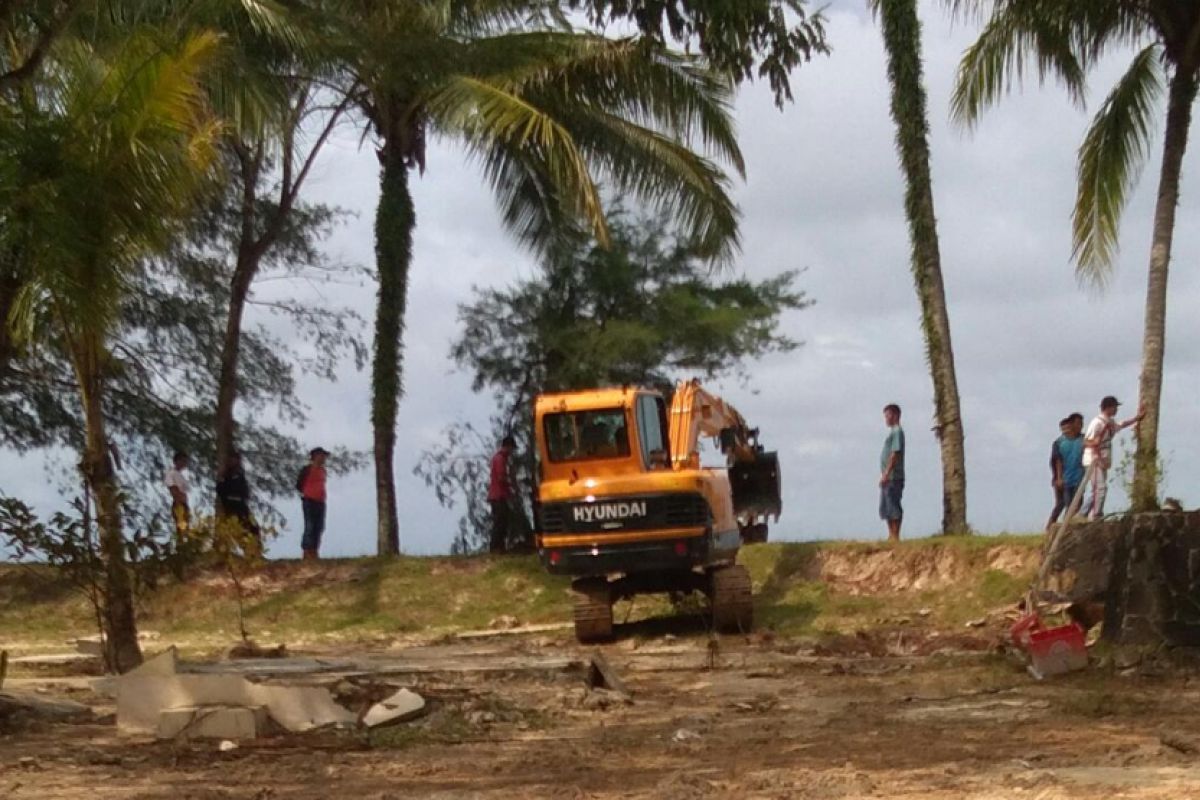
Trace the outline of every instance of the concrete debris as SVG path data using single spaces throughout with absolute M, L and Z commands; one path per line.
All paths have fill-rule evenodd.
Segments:
M 403 688 L 369 708 L 361 721 L 364 726 L 372 728 L 413 719 L 423 714 L 426 706 L 424 699 L 419 695 L 407 689 Z
M 692 730 L 684 728 L 680 728 L 672 735 L 672 741 L 677 742 L 683 742 L 691 740 L 696 740 L 702 738 L 700 734 Z
M 103 644 L 100 636 L 94 636 L 75 639 L 71 643 L 79 654 L 96 657 L 98 658 L 103 656 Z
M 466 718 L 471 725 L 478 726 L 487 725 L 495 723 L 498 718 L 494 712 L 483 710 L 475 710 L 468 713 Z
M 602 688 L 595 688 L 587 691 L 583 697 L 580 704 L 584 709 L 592 711 L 602 711 L 620 705 L 632 705 L 632 699 L 625 693 L 607 690 Z
M 238 749 L 238 745 L 234 742 L 230 740 L 222 740 L 218 746 L 219 752 L 229 752 Z
M 225 660 L 252 659 L 282 659 L 288 656 L 286 645 L 282 643 L 274 647 L 263 647 L 251 640 L 245 640 L 234 645 L 225 654 Z
M 267 710 L 262 706 L 244 707 L 209 706 L 164 709 L 160 714 L 156 734 L 158 739 L 212 739 L 233 740 L 254 739 L 266 732 L 268 721 Z
M 177 672 L 177 656 L 173 647 L 117 680 L 117 720 L 119 730 L 126 733 L 153 734 L 158 730 L 160 713 L 165 710 L 209 706 L 265 707 L 271 719 L 289 732 L 301 732 L 329 725 L 353 725 L 357 716 L 334 701 L 328 689 L 315 686 L 290 686 L 253 683 L 240 674 L 193 674 Z
M 627 695 L 631 695 L 631 693 L 623 680 L 601 652 L 597 651 L 592 655 L 587 677 L 587 682 L 590 688 L 606 688 Z
M 10 658 L 9 665 L 17 665 L 37 669 L 46 669 L 69 668 L 75 670 L 86 671 L 100 668 L 102 662 L 98 656 L 76 652 L 63 653 L 39 654 Z
M 509 617 L 502 617 L 491 621 L 491 628 L 484 630 L 461 631 L 453 634 L 453 639 L 464 640 L 474 640 L 505 636 L 514 636 L 530 634 L 546 633 L 572 629 L 574 623 L 561 623 L 522 625 L 516 624 L 512 627 L 500 627 L 496 624 L 502 620 L 511 620 L 515 623 L 515 618 Z
M 1177 732 L 1164 732 L 1160 734 L 1159 739 L 1162 744 L 1184 755 L 1195 755 L 1199 749 L 1197 741 L 1191 738 Z
M 30 694 L 13 692 L 0 692 L 0 718 L 8 716 L 24 715 L 49 721 L 62 722 L 89 720 L 93 716 L 90 707 L 68 700 L 49 699 Z

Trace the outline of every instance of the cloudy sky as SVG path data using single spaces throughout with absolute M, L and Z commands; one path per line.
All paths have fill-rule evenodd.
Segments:
M 929 430 L 933 398 L 918 327 L 919 311 L 908 267 L 908 247 L 880 33 L 858 0 L 843 0 L 828 10 L 832 56 L 805 66 L 793 75 L 794 104 L 779 112 L 765 86 L 744 87 L 735 108 L 749 175 L 735 192 L 743 212 L 743 254 L 734 269 L 760 279 L 794 267 L 804 269 L 800 284 L 818 304 L 785 317 L 782 327 L 804 347 L 755 365 L 751 382 L 720 387 L 780 455 L 784 478 L 784 515 L 772 533 L 774 539 L 883 538 L 877 515 L 877 460 L 883 433 L 880 408 L 889 401 L 902 405 L 908 444 L 905 535 L 929 535 L 940 523 L 940 471 L 936 442 Z M 932 3 L 924 3 L 926 80 L 930 98 L 934 187 L 966 435 L 970 523 L 982 533 L 1040 530 L 1051 503 L 1047 455 L 1059 419 L 1074 410 L 1093 416 L 1100 396 L 1112 393 L 1136 406 L 1146 267 L 1158 164 L 1150 163 L 1126 213 L 1117 272 L 1103 294 L 1079 288 L 1069 261 L 1075 154 L 1089 116 L 1071 106 L 1061 89 L 1032 85 L 990 112 L 970 136 L 948 124 L 948 100 L 956 63 L 976 31 L 949 23 Z M 406 396 L 400 409 L 398 463 L 402 548 L 412 554 L 445 552 L 452 540 L 457 512 L 444 510 L 411 470 L 421 450 L 439 445 L 441 430 L 457 420 L 487 421 L 491 400 L 470 393 L 469 376 L 456 372 L 446 355 L 456 331 L 456 308 L 477 287 L 506 284 L 532 274 L 535 264 L 508 240 L 481 176 L 452 144 L 435 143 L 426 173 L 414 186 L 418 223 L 405 348 Z M 1166 455 L 1167 493 L 1200 505 L 1200 430 L 1192 420 L 1200 385 L 1196 367 L 1200 338 L 1192 309 L 1200 302 L 1197 149 L 1187 159 L 1174 249 L 1161 446 Z M 328 244 L 337 257 L 370 264 L 378 162 L 349 130 L 329 147 L 308 189 L 311 197 L 358 213 Z M 302 438 L 314 444 L 370 448 L 368 376 L 347 366 L 336 385 L 305 380 L 301 388 L 313 421 Z M 366 471 L 331 481 L 327 553 L 366 554 L 374 549 L 373 477 Z M 36 458 L 9 457 L 0 466 L 0 485 L 10 494 L 51 501 Z M 368 284 L 325 288 L 326 297 L 372 315 L 374 291 Z M 1091 101 L 1096 106 L 1124 65 L 1118 57 L 1094 76 Z M 297 508 L 271 553 L 284 558 L 298 554 Z M 1111 508 L 1126 502 L 1117 490 Z

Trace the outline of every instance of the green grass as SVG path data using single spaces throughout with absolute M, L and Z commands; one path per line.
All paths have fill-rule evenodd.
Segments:
M 319 573 L 298 562 L 271 562 L 260 576 L 253 577 L 246 604 L 247 628 L 260 643 L 285 642 L 295 645 L 352 640 L 366 641 L 410 634 L 435 637 L 457 631 L 486 628 L 499 617 L 513 617 L 523 624 L 566 622 L 571 618 L 569 580 L 548 575 L 534 557 L 460 557 L 325 560 Z M 966 564 L 963 580 L 941 590 L 864 593 L 841 591 L 820 581 L 820 561 L 836 556 L 846 562 L 890 549 L 883 544 L 852 542 L 776 543 L 745 548 L 740 556 L 755 581 L 758 626 L 797 636 L 850 631 L 898 622 L 955 628 L 987 611 L 1017 601 L 1031 578 L 988 568 L 986 554 L 997 545 L 1035 549 L 1041 546 L 1041 536 L 934 538 L 905 541 L 893 548 L 891 558 L 901 563 L 933 557 L 947 548 Z M 81 595 L 44 566 L 0 565 L 0 642 L 57 643 L 94 632 L 93 614 Z M 185 641 L 199 647 L 227 644 L 238 637 L 236 593 L 217 573 L 206 573 L 186 583 L 171 583 L 140 599 L 139 627 L 159 632 L 164 641 Z M 674 610 L 665 597 L 654 596 L 618 605 L 617 621 L 634 621 L 676 613 L 699 612 L 703 604 L 693 600 Z

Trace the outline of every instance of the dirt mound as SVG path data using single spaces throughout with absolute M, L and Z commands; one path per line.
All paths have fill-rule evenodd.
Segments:
M 286 591 L 293 591 L 365 580 L 371 572 L 371 563 L 325 560 L 316 562 L 294 561 L 269 561 L 241 580 L 243 590 L 249 597 L 266 597 Z M 204 571 L 189 580 L 189 584 L 225 593 L 234 591 L 233 582 L 228 572 L 220 568 L 213 568 Z
M 954 545 L 931 546 L 916 548 L 881 545 L 877 547 L 823 549 L 816 555 L 812 578 L 823 582 L 831 588 L 853 595 L 908 592 L 946 589 L 988 570 L 997 570 L 1016 576 L 1027 574 L 1036 569 L 1040 559 L 1040 551 L 1026 546 L 998 545 L 984 549 L 970 549 Z

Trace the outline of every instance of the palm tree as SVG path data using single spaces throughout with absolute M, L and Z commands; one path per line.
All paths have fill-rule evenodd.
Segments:
M 381 193 L 375 221 L 376 259 L 379 287 L 372 383 L 379 554 L 398 553 L 399 538 L 393 467 L 397 406 L 401 393 L 401 342 L 416 215 L 409 187 L 411 170 L 424 170 L 426 140 L 435 135 L 461 143 L 482 169 L 499 200 L 505 225 L 524 243 L 545 251 L 565 232 L 586 224 L 603 239 L 604 226 L 598 182 L 604 180 L 614 192 L 632 193 L 674 214 L 713 257 L 726 257 L 737 247 L 737 216 L 722 169 L 688 147 L 693 140 L 742 173 L 743 164 L 729 117 L 730 84 L 691 59 L 643 41 L 610 39 L 551 24 L 537 12 L 554 7 L 534 0 L 437 0 L 344 0 L 329 3 L 340 29 L 354 94 L 378 141 Z
M 1140 399 L 1147 413 L 1138 427 L 1132 505 L 1134 511 L 1154 510 L 1158 505 L 1158 436 L 1165 340 L 1167 284 L 1181 172 L 1200 75 L 1200 3 L 1191 0 L 956 0 L 952 4 L 961 12 L 980 13 L 986 21 L 980 37 L 963 56 L 953 99 L 953 112 L 959 120 L 973 125 L 987 107 L 1034 66 L 1041 77 L 1053 75 L 1063 82 L 1073 100 L 1083 102 L 1086 75 L 1106 54 L 1137 48 L 1129 66 L 1095 114 L 1077 156 L 1078 189 L 1073 217 L 1073 255 L 1080 278 L 1102 284 L 1111 272 L 1117 248 L 1120 217 L 1128 196 L 1152 146 L 1154 120 L 1166 88 L 1167 102 L 1162 162 L 1152 234 L 1144 328 Z
M 110 364 L 108 337 L 116 321 L 126 279 L 141 259 L 164 248 L 193 207 L 211 164 L 219 128 L 208 111 L 201 80 L 219 48 L 216 35 L 198 31 L 164 46 L 160 30 L 126 30 L 119 43 L 102 45 L 67 36 L 57 42 L 41 78 L 23 82 L 15 102 L 0 106 L 4 117 L 0 132 L 0 247 L 17 261 L 26 280 L 9 317 L 14 329 L 25 341 L 47 340 L 66 351 L 74 371 L 85 425 L 83 471 L 96 502 L 101 548 L 106 568 L 106 657 L 110 666 L 123 672 L 141 662 L 122 527 L 122 503 L 105 422 L 106 379 Z
M 934 389 L 935 429 L 940 442 L 943 479 L 943 506 L 942 529 L 943 534 L 969 533 L 966 508 L 966 480 L 963 426 L 942 272 L 930 169 L 926 93 L 923 85 L 921 61 L 921 28 L 915 0 L 870 0 L 872 9 L 880 19 L 888 62 L 888 72 L 891 91 L 891 113 L 896 126 L 896 144 L 906 182 L 905 209 L 911 241 L 911 269 L 921 309 L 922 330 Z

